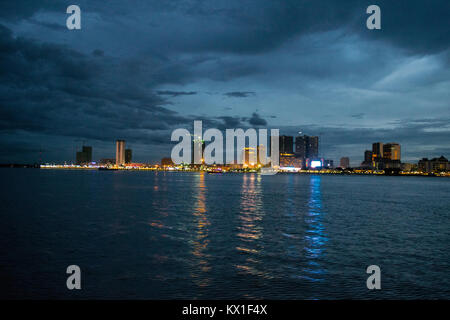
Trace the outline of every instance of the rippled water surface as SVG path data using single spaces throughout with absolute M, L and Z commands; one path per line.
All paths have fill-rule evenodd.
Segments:
M 227 174 L 75 171 L 26 169 L 1 169 L 0 279 L 2 288 L 0 296 L 8 298 L 50 298 L 229 299 L 253 298 L 262 299 L 391 299 L 450 298 L 450 180 L 445 178 L 405 177 L 291 175 L 262 176 L 255 174 Z M 79 265 L 82 271 L 82 291 L 66 290 L 66 267 L 72 264 Z M 382 273 L 381 291 L 369 291 L 366 286 L 366 267 L 373 264 L 379 265 Z

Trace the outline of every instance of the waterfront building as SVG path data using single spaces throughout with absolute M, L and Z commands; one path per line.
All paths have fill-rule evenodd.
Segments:
M 269 164 L 268 163 L 267 151 L 265 146 L 264 144 L 260 144 L 257 148 L 257 150 L 258 164 L 265 165 Z
M 417 169 L 417 165 L 412 163 L 402 163 L 401 166 L 401 170 L 405 172 L 409 172 L 414 171 Z
M 334 168 L 334 161 L 332 160 L 326 159 L 322 159 L 323 167 L 326 168 L 330 169 Z
M 350 167 L 350 161 L 349 157 L 342 157 L 340 160 L 340 167 L 344 169 L 346 169 Z
M 103 158 L 100 160 L 100 164 L 103 165 L 111 165 L 115 164 L 116 160 L 117 159 L 111 158 Z
M 364 162 L 369 163 L 369 165 L 372 161 L 372 151 L 368 150 L 366 150 L 364 154 Z
M 279 162 L 280 168 L 287 167 L 292 167 L 300 169 L 300 168 L 304 167 L 304 164 L 303 159 L 295 157 L 296 156 L 292 153 L 282 153 L 281 155 L 280 153 Z
M 117 140 L 116 143 L 116 165 L 119 166 L 124 164 L 125 162 L 125 141 L 123 140 Z
M 85 155 L 86 161 L 88 163 L 92 162 L 92 147 L 90 146 L 84 146 L 82 147 L 82 151 Z
M 418 163 L 418 167 L 419 171 L 426 173 L 439 172 L 446 171 L 450 171 L 450 164 L 448 160 L 448 159 L 443 156 L 442 156 L 438 158 L 434 158 L 430 160 L 426 158 L 421 159 Z
M 378 142 L 372 144 L 372 160 L 374 160 L 378 159 L 383 158 L 383 143 L 379 142 Z
M 396 143 L 390 143 L 384 144 L 381 142 L 377 142 L 372 144 L 372 163 L 370 167 L 378 170 L 393 169 L 401 169 L 401 149 L 400 144 Z M 364 166 L 370 166 L 367 164 L 366 153 L 365 156 L 365 160 L 363 163 Z
M 279 153 L 282 154 L 293 154 L 293 136 L 287 136 L 283 135 L 279 137 Z
M 391 160 L 401 160 L 401 149 L 400 144 L 396 143 L 388 143 L 383 146 L 383 158 L 385 158 Z
M 244 147 L 242 151 L 242 165 L 245 167 L 253 167 L 257 165 L 258 161 L 257 149 L 250 147 Z
M 319 136 L 310 136 L 304 135 L 302 136 L 297 136 L 295 140 L 295 157 L 301 159 L 304 167 L 308 167 L 312 160 L 313 159 L 317 159 L 319 154 Z
M 76 154 L 76 164 L 80 165 L 83 164 L 87 164 L 92 162 L 92 147 L 90 146 L 82 146 L 82 151 L 78 151 Z
M 164 167 L 170 166 L 174 166 L 174 164 L 171 158 L 167 157 L 165 159 L 164 157 L 161 161 L 161 166 Z
M 364 153 L 364 160 L 361 164 L 361 167 L 370 169 L 373 168 L 372 151 L 370 150 L 366 150 Z
M 317 136 L 310 136 L 308 140 L 307 149 L 307 157 L 310 158 L 317 158 L 319 155 L 319 137 Z
M 319 147 L 319 140 L 318 136 L 309 136 L 303 135 L 305 136 L 297 136 L 295 140 L 295 153 L 296 157 L 301 158 L 317 158 L 319 153 L 318 151 Z
M 125 149 L 125 163 L 128 164 L 132 162 L 132 150 L 130 149 Z
M 204 161 L 204 157 L 203 159 L 204 152 L 206 145 L 205 146 L 205 141 L 199 138 L 198 138 L 193 137 L 191 147 L 192 148 L 191 153 L 191 164 L 202 164 Z M 197 152 L 197 157 L 195 156 L 196 154 Z

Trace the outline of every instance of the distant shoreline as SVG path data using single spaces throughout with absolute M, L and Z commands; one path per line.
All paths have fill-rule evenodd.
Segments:
M 125 168 L 105 169 L 103 168 L 99 170 L 99 167 L 76 167 L 67 165 L 42 167 L 38 165 L 20 164 L 0 164 L 0 168 L 8 168 L 21 169 L 21 168 L 49 170 L 63 170 L 74 171 L 78 170 L 93 171 L 139 171 L 167 172 L 176 173 L 195 173 L 202 172 L 206 174 L 227 174 L 234 173 L 238 174 L 249 173 L 255 173 L 259 174 L 259 170 L 231 170 L 224 172 L 213 172 L 206 170 L 174 170 L 152 167 L 130 168 Z M 323 169 L 321 170 L 301 170 L 296 172 L 282 171 L 277 172 L 277 174 L 285 174 L 294 175 L 298 174 L 303 175 L 328 175 L 357 176 L 397 176 L 432 177 L 450 177 L 450 172 L 436 173 L 427 173 L 415 172 L 411 173 L 407 172 L 402 172 L 390 174 L 387 174 L 382 171 L 378 171 L 374 172 L 369 170 L 362 170 L 356 169 L 356 171 L 342 171 L 334 169 Z

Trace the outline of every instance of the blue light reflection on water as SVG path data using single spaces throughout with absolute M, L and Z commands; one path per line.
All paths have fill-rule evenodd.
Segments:
M 325 250 L 325 245 L 328 240 L 322 220 L 325 213 L 323 211 L 321 195 L 321 176 L 312 175 L 310 178 L 310 192 L 308 204 L 308 211 L 305 217 L 306 229 L 306 233 L 304 237 L 305 243 L 305 255 L 308 261 L 308 266 L 302 270 L 308 275 L 303 277 L 312 281 L 324 281 L 323 276 L 326 272 L 325 266 L 320 261 L 321 258 Z

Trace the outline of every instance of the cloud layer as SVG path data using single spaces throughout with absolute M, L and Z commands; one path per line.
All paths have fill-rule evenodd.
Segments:
M 450 2 L 441 1 L 377 1 L 382 11 L 382 30 L 370 31 L 365 28 L 367 3 L 359 1 L 268 1 L 252 0 L 230 1 L 129 1 L 110 0 L 107 4 L 79 1 L 82 12 L 82 30 L 70 31 L 65 28 L 66 1 L 3 1 L 0 6 L 0 162 L 32 162 L 41 157 L 48 161 L 73 160 L 74 148 L 84 141 L 94 146 L 94 155 L 98 158 L 112 156 L 114 139 L 123 138 L 135 149 L 136 161 L 156 161 L 170 152 L 170 132 L 177 127 L 191 128 L 194 119 L 202 119 L 207 127 L 229 128 L 242 127 L 279 127 L 284 134 L 295 134 L 299 131 L 322 136 L 322 155 L 336 160 L 349 154 L 355 164 L 361 160 L 364 150 L 377 140 L 401 142 L 405 159 L 435 156 L 449 152 L 450 84 L 449 58 L 450 30 Z

